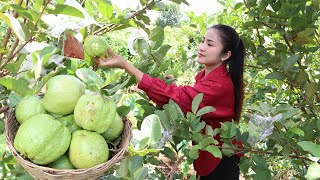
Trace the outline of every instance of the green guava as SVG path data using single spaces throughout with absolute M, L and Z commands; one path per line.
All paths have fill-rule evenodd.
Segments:
M 31 95 L 26 95 L 28 96 L 23 97 L 17 105 L 16 108 L 15 114 L 17 121 L 21 124 L 32 117 L 39 114 L 45 114 L 47 113 L 43 105 L 42 100 L 38 97 Z
M 84 41 L 84 49 L 87 54 L 91 57 L 97 57 L 105 55 L 107 52 L 108 44 L 106 40 L 103 36 L 93 35 L 89 35 Z
M 98 133 L 101 133 L 107 130 L 111 125 L 115 117 L 116 111 L 116 106 L 114 102 L 110 99 L 108 98 L 104 98 L 102 95 L 98 94 L 85 94 L 79 98 L 74 110 L 74 117 L 76 124 L 84 129 L 94 131 Z
M 71 162 L 75 167 L 79 169 L 84 168 L 88 168 L 93 167 L 99 164 L 103 163 L 107 161 L 109 156 L 109 150 L 108 145 L 103 137 L 99 134 L 95 132 L 84 130 L 77 130 L 72 134 L 72 138 L 71 143 L 69 149 L 69 158 Z
M 43 103 L 45 108 L 48 112 L 53 113 L 59 115 L 65 115 L 70 114 L 73 112 L 75 105 L 80 97 L 84 94 L 84 86 L 82 82 L 77 78 L 73 76 L 69 75 L 57 75 L 59 76 L 52 77 L 46 84 L 46 91 L 43 99 Z
M 59 158 L 53 162 L 48 165 L 50 167 L 56 169 L 75 169 L 75 167 L 74 167 L 66 154 L 63 155 Z
M 106 140 L 111 141 L 112 141 L 118 138 L 121 134 L 123 130 L 124 126 L 124 124 L 122 118 L 116 113 L 115 119 L 114 120 L 110 127 L 104 132 L 101 134 Z
M 77 130 L 79 130 L 82 128 L 80 127 L 75 123 L 74 116 L 73 114 L 69 114 L 71 115 L 64 116 L 57 119 L 59 121 L 63 123 L 70 131 L 72 133 Z
M 33 117 L 29 119 L 20 126 L 15 137 L 14 142 L 14 146 L 17 151 L 24 157 L 26 157 L 36 164 L 42 165 L 51 163 L 56 160 L 63 155 L 67 151 L 70 144 L 71 138 L 71 134 L 67 127 L 66 127 L 60 122 L 54 119 L 51 115 L 45 114 L 41 114 Z

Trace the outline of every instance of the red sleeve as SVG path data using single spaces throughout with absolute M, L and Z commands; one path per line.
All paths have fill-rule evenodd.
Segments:
M 158 105 L 162 107 L 163 105 L 168 103 L 169 99 L 171 99 L 175 101 L 181 108 L 185 113 L 189 111 L 191 111 L 191 106 L 193 98 L 200 92 L 191 86 L 177 86 L 172 84 L 168 85 L 162 80 L 157 78 L 153 78 L 145 74 L 144 73 L 143 77 L 138 86 L 138 88 L 146 92 L 146 93 L 150 99 Z
M 191 112 L 191 107 L 192 101 L 195 96 L 200 93 L 204 94 L 203 100 L 200 104 L 200 108 L 207 106 L 211 106 L 217 109 L 213 112 L 208 113 L 202 116 L 202 120 L 203 120 L 209 124 L 214 128 L 220 127 L 220 122 L 231 121 L 234 115 L 234 100 L 232 83 L 231 79 L 225 78 L 220 78 L 220 80 L 216 82 L 210 81 L 200 81 L 193 86 L 177 86 L 172 84 L 168 85 L 161 79 L 153 78 L 145 74 L 144 74 L 142 79 L 138 86 L 141 90 L 145 91 L 149 98 L 158 105 L 162 107 L 163 105 L 168 103 L 169 99 L 174 100 L 180 107 L 184 113 Z

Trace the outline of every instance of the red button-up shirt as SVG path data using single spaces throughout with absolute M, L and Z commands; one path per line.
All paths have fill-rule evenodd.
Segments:
M 145 91 L 150 99 L 157 104 L 161 106 L 167 103 L 171 99 L 175 101 L 185 113 L 192 112 L 191 108 L 193 98 L 199 93 L 204 93 L 203 100 L 200 105 L 200 108 L 207 106 L 212 106 L 217 110 L 206 114 L 201 117 L 201 119 L 214 128 L 220 128 L 220 122 L 232 121 L 234 114 L 234 93 L 232 81 L 227 70 L 226 65 L 223 64 L 210 72 L 206 76 L 204 70 L 200 71 L 195 78 L 196 81 L 194 86 L 185 86 L 167 85 L 163 80 L 151 77 L 145 74 L 144 74 L 142 79 L 138 86 L 141 90 Z M 195 160 L 194 165 L 197 174 L 201 176 L 205 176 L 211 173 L 217 166 L 221 160 L 220 158 L 216 158 L 210 153 L 206 151 L 199 151 L 199 158 Z M 219 136 L 217 140 L 219 141 Z

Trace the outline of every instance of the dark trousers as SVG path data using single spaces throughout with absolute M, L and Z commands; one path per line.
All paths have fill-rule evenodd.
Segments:
M 240 170 L 238 165 L 240 161 L 240 159 L 238 156 L 234 155 L 233 156 L 227 157 L 223 157 L 221 161 L 215 170 L 208 175 L 206 176 L 200 176 L 200 180 L 239 180 L 239 176 Z

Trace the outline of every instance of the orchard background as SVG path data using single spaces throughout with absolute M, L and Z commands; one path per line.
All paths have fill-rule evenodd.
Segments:
M 1 0 L 0 5 L 0 92 L 0 174 L 1 179 L 33 179 L 19 165 L 6 147 L 3 131 L 5 116 L 19 101 L 25 95 L 39 93 L 48 79 L 58 74 L 67 74 L 74 75 L 77 69 L 83 67 L 93 67 L 93 61 L 85 54 L 84 60 L 63 56 L 63 45 L 66 32 L 72 32 L 80 41 L 90 34 L 103 35 L 113 49 L 144 72 L 177 84 L 193 84 L 195 73 L 202 68 L 196 63 L 197 47 L 208 27 L 213 24 L 222 23 L 234 27 L 240 35 L 247 49 L 245 68 L 246 95 L 242 117 L 239 123 L 223 123 L 220 129 L 212 130 L 200 121 L 199 116 L 215 109 L 208 107 L 198 110 L 198 106 L 202 99 L 201 94 L 194 99 L 191 112 L 183 116 L 177 105 L 171 101 L 161 109 L 150 102 L 144 93 L 138 90 L 134 84 L 135 80 L 122 70 L 116 69 L 97 69 L 98 78 L 88 72 L 85 82 L 87 86 L 92 85 L 101 87 L 101 93 L 112 98 L 117 102 L 119 115 L 128 117 L 133 124 L 134 136 L 124 160 L 99 179 L 181 179 L 186 178 L 195 179 L 191 164 L 197 157 L 198 149 L 207 150 L 217 157 L 241 152 L 246 154 L 241 158 L 240 167 L 244 179 L 320 179 L 320 71 L 319 0 L 244 0 L 240 2 L 231 0 L 216 0 L 224 7 L 219 13 L 195 15 L 194 11 L 183 14 L 180 9 L 181 4 L 189 5 L 187 0 L 140 0 L 140 6 L 129 9 L 121 10 L 107 0 Z M 162 15 L 155 21 L 151 21 L 147 14 L 148 10 L 157 11 Z M 244 149 L 238 149 L 230 143 L 234 138 L 242 140 L 244 144 Z M 220 133 L 224 144 L 219 148 L 212 136 Z M 146 40 L 138 41 L 133 49 L 132 41 L 137 38 Z M 207 128 L 206 136 L 199 133 L 203 128 Z M 190 146 L 191 141 L 197 142 L 196 146 Z

